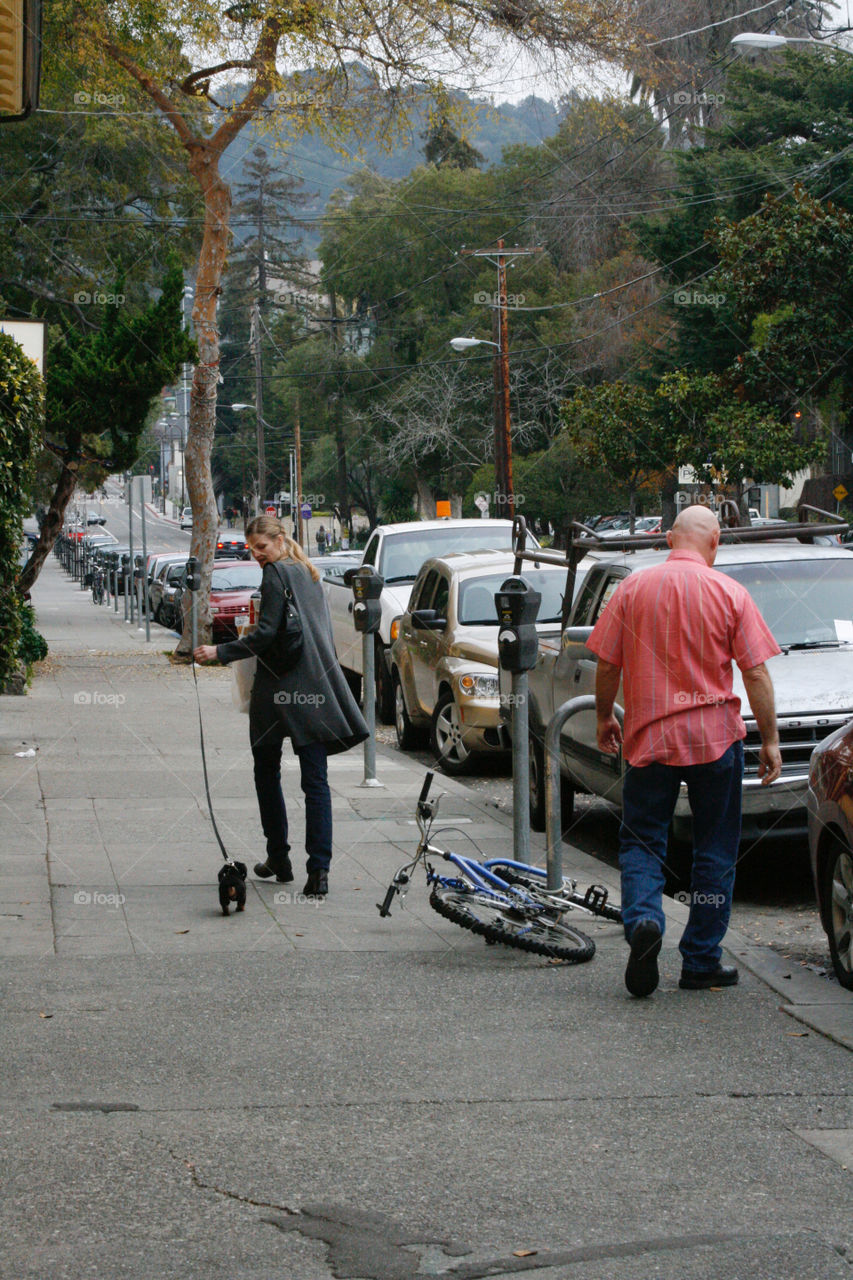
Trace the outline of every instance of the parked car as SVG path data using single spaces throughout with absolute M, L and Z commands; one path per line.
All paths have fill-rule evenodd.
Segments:
M 185 564 L 187 559 L 186 553 L 164 552 L 158 552 L 150 555 L 148 559 L 147 569 L 149 606 L 151 611 L 151 617 L 155 616 L 155 602 L 153 596 L 153 584 L 167 564 Z
M 388 724 L 394 721 L 394 695 L 391 679 L 390 649 L 392 641 L 392 625 L 406 610 L 414 583 L 427 557 L 477 549 L 511 550 L 512 521 L 496 519 L 441 519 L 432 521 L 415 521 L 379 526 L 372 531 L 360 563 L 373 566 L 385 581 L 380 599 L 381 611 L 380 629 L 375 638 L 376 703 L 378 716 Z M 346 574 L 341 578 L 328 576 L 323 579 L 329 605 L 336 653 L 352 688 L 357 691 L 361 685 L 363 641 L 353 624 L 353 593 Z M 535 539 L 528 533 L 528 546 L 539 546 Z
M 172 626 L 174 594 L 185 571 L 187 558 L 182 556 L 181 559 L 168 561 L 160 568 L 149 589 L 149 600 L 151 615 L 155 621 L 165 626 Z
M 358 567 L 362 560 L 362 551 L 340 551 L 321 556 L 310 556 L 311 563 L 320 573 L 322 578 L 342 582 L 344 575 L 348 569 Z
M 841 985 L 853 991 L 853 722 L 849 722 L 823 740 L 811 755 L 807 801 L 810 859 L 821 923 L 827 935 L 833 967 Z
M 218 535 L 215 551 L 215 558 L 220 559 L 232 558 L 246 560 L 250 559 L 250 552 L 244 536 L 235 531 L 221 530 Z
M 802 834 L 806 826 L 805 810 L 809 757 L 820 739 L 853 718 L 853 564 L 842 547 L 807 546 L 794 541 L 721 545 L 714 567 L 742 583 L 754 599 L 783 652 L 767 662 L 775 689 L 783 765 L 780 781 L 763 788 L 758 778 L 760 738 L 738 670 L 734 669 L 733 691 L 739 696 L 746 726 L 743 810 L 743 835 L 752 839 L 769 830 L 777 834 Z M 596 620 L 625 576 L 661 564 L 668 552 L 653 550 L 607 556 L 592 565 L 575 599 L 565 632 L 540 638 L 540 659 L 529 677 L 532 776 L 530 813 L 541 822 L 543 814 L 534 766 L 540 762 L 545 729 L 556 708 L 569 698 L 594 692 L 597 657 L 585 646 Z M 590 710 L 568 721 L 561 735 L 561 767 L 569 787 L 593 793 L 621 806 L 623 757 L 606 755 L 597 748 L 595 713 Z M 685 839 L 690 833 L 690 813 L 685 787 L 676 805 L 673 827 L 675 835 Z
M 97 525 L 102 526 L 106 524 L 106 516 L 94 510 L 87 510 L 86 522 L 88 526 Z
M 394 692 L 396 736 L 401 749 L 416 747 L 429 729 L 432 748 L 443 771 L 453 775 L 467 773 L 478 755 L 506 751 L 512 746 L 500 718 L 500 696 L 498 672 L 498 621 L 494 595 L 514 570 L 514 558 L 505 552 L 477 551 L 429 558 L 420 570 L 391 650 L 391 676 Z M 560 622 L 567 573 L 561 567 L 525 565 L 522 576 L 529 585 L 542 594 L 538 624 L 544 628 Z M 585 570 L 579 570 L 578 579 L 582 582 Z
M 184 506 L 182 510 L 180 518 L 180 526 L 181 530 L 192 529 L 193 525 L 193 519 L 192 508 L 189 506 Z
M 210 606 L 212 621 L 212 642 L 216 644 L 236 637 L 238 624 L 242 622 L 248 623 L 250 615 L 250 598 L 261 588 L 262 568 L 256 561 L 246 562 L 226 559 L 213 561 L 211 577 Z M 185 587 L 185 572 L 183 572 L 176 588 L 167 603 L 166 608 L 174 626 L 180 625 Z

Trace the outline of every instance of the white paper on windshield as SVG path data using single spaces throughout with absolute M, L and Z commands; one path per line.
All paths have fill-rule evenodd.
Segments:
M 844 643 L 853 643 L 853 620 L 845 619 L 834 619 L 834 624 L 838 641 Z

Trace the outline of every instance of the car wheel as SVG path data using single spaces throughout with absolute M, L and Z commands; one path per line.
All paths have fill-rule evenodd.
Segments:
M 407 712 L 402 685 L 399 675 L 395 672 L 394 677 L 394 721 L 397 743 L 401 750 L 412 750 L 423 745 L 424 735 L 412 722 Z
M 433 714 L 431 730 L 431 747 L 442 770 L 452 776 L 463 775 L 470 771 L 472 764 L 472 754 L 463 741 L 463 727 L 459 709 L 450 690 L 446 689 L 441 693 Z
M 529 802 L 530 826 L 534 831 L 543 832 L 546 828 L 545 785 L 544 749 L 541 740 L 531 733 L 528 740 L 529 746 Z
M 846 843 L 838 837 L 833 843 L 825 863 L 822 893 L 830 952 L 834 969 L 839 982 L 846 989 L 853 990 L 853 854 Z
M 531 828 L 538 832 L 545 832 L 547 824 L 547 814 L 545 794 L 545 767 L 544 742 L 532 732 L 529 737 L 529 807 Z M 562 834 L 566 832 L 573 818 L 575 799 L 575 788 L 572 782 L 563 775 L 560 776 L 560 813 Z
M 395 723 L 395 699 L 394 690 L 385 657 L 385 647 L 377 635 L 375 646 L 375 674 L 377 719 L 386 724 Z

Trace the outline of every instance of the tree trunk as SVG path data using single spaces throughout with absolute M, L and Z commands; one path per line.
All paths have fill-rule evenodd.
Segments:
M 217 309 L 222 277 L 227 256 L 231 197 L 230 189 L 218 173 L 219 152 L 207 148 L 192 151 L 189 168 L 203 192 L 205 208 L 204 232 L 198 263 L 193 310 L 193 321 L 198 349 L 198 361 L 194 371 L 185 459 L 186 478 L 193 518 L 190 554 L 198 559 L 200 567 L 200 584 L 196 597 L 199 643 L 209 644 L 211 639 L 211 619 L 209 603 L 211 572 L 219 523 L 210 465 L 215 428 L 220 352 Z M 192 639 L 189 606 L 189 593 L 185 593 L 182 636 L 176 649 L 177 654 L 190 654 Z
M 62 527 L 67 506 L 73 496 L 77 481 L 77 463 L 63 463 L 49 507 L 41 526 L 39 537 L 18 579 L 18 588 L 21 594 L 31 590 L 39 574 L 43 564 L 53 547 Z
M 676 495 L 678 485 L 678 471 L 674 469 L 665 474 L 661 491 L 662 501 L 661 505 L 662 517 L 661 532 L 666 532 L 671 528 L 678 513 L 675 494 Z

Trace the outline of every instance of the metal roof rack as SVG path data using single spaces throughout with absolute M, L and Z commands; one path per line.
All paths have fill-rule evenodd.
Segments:
M 595 551 L 622 552 L 664 548 L 668 546 L 666 534 L 627 534 L 623 537 L 600 538 L 591 527 L 571 520 L 567 547 L 564 552 L 538 548 L 534 551 L 526 550 L 527 526 L 524 516 L 514 516 L 513 527 L 514 574 L 520 574 L 523 561 L 551 564 L 567 567 L 567 579 L 560 626 L 565 629 L 573 600 L 577 566 L 587 553 Z M 720 505 L 721 544 L 764 542 L 795 538 L 803 544 L 812 544 L 816 536 L 825 535 L 835 536 L 848 531 L 850 524 L 838 516 L 808 504 L 799 504 L 797 522 L 755 527 L 739 525 L 740 513 L 737 503 L 725 499 Z M 811 514 L 821 519 L 819 523 L 809 520 Z

